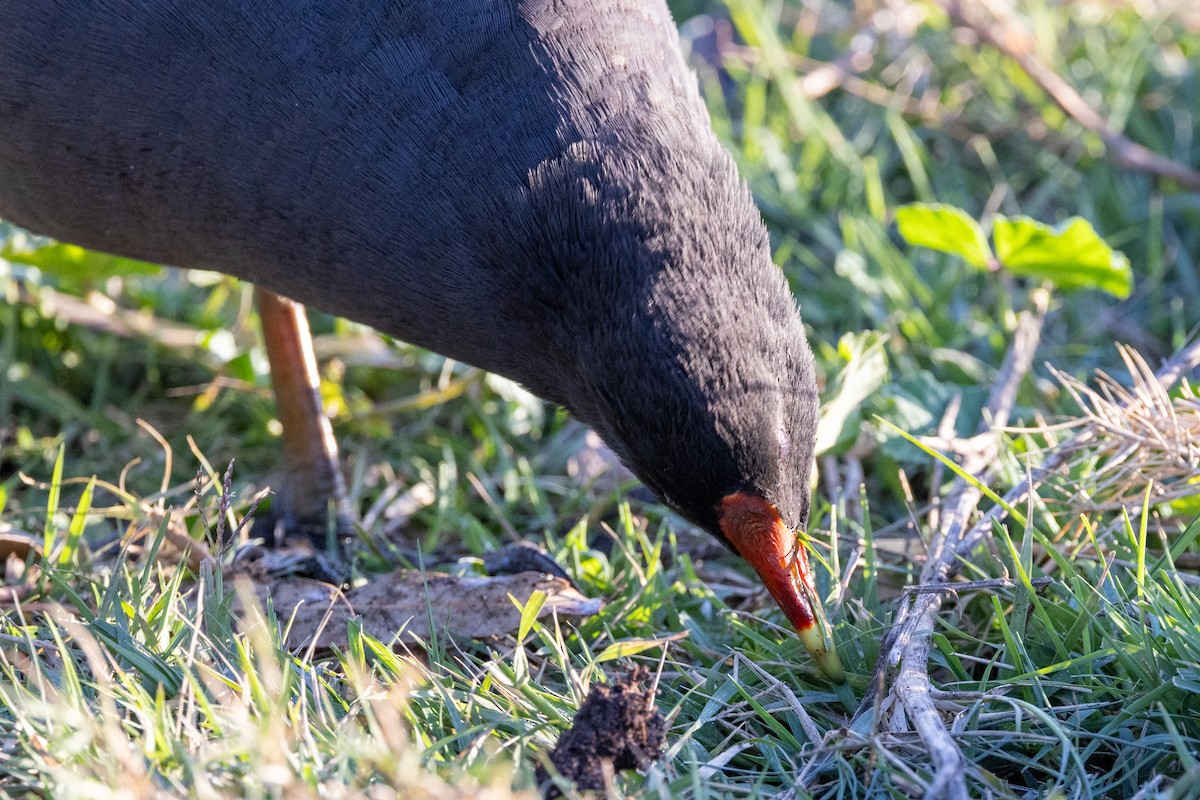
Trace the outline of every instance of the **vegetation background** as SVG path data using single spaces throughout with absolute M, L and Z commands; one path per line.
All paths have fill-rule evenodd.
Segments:
M 825 382 L 826 436 L 811 532 L 833 635 L 862 708 L 854 715 L 821 679 L 747 568 L 626 483 L 575 423 L 508 382 L 315 313 L 326 406 L 334 419 L 365 531 L 364 572 L 400 563 L 471 570 L 474 558 L 520 536 L 541 543 L 605 610 L 587 619 L 530 623 L 505 638 L 475 644 L 433 640 L 420 658 L 394 654 L 387 631 L 352 631 L 344 649 L 322 659 L 286 651 L 277 632 L 234 633 L 220 568 L 193 573 L 149 558 L 127 539 L 131 519 L 153 534 L 166 507 L 186 508 L 186 530 L 211 537 L 220 513 L 214 488 L 195 498 L 194 475 L 235 460 L 231 516 L 240 519 L 271 473 L 278 435 L 248 286 L 210 273 L 140 275 L 141 266 L 45 243 L 0 226 L 0 553 L 9 559 L 0 625 L 0 794 L 52 797 L 503 797 L 532 791 L 533 773 L 590 689 L 640 662 L 657 675 L 658 706 L 670 721 L 665 754 L 644 773 L 613 776 L 611 797 L 1186 797 L 1200 794 L 1200 608 L 1195 495 L 1200 408 L 1186 383 L 1164 391 L 1145 369 L 1193 342 L 1200 304 L 1200 14 L 1190 0 L 811 0 L 680 0 L 672 4 L 722 138 L 733 151 L 771 230 L 776 258 L 797 294 Z M 908 244 L 893 225 L 898 208 L 914 202 L 950 204 L 988 228 L 998 214 L 1058 224 L 1078 215 L 1127 258 L 1134 280 L 1128 297 L 1047 283 Z M 1031 473 L 1040 479 L 962 560 L 946 550 L 959 591 L 914 592 L 958 496 L 982 513 Z M 983 451 L 970 445 L 1009 353 L 1021 351 L 1020 326 L 1041 336 L 1029 373 L 1017 376 L 1011 422 Z M 930 649 L 875 670 L 920 598 L 935 596 Z M 956 453 L 985 477 L 965 482 L 927 449 Z M 924 451 L 896 430 L 932 438 Z

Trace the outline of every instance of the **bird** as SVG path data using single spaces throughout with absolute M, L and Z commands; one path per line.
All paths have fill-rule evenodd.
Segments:
M 0 217 L 26 229 L 87 248 L 173 266 L 214 270 L 511 379 L 589 425 L 665 505 L 726 544 L 753 566 L 825 676 L 840 683 L 845 674 L 820 625 L 818 596 L 798 532 L 807 528 L 819 402 L 814 362 L 795 297 L 771 255 L 769 235 L 730 154 L 718 140 L 664 0 L 264 0 L 255 4 L 228 0 L 0 0 Z

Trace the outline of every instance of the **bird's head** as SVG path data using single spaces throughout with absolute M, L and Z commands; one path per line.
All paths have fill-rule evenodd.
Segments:
M 778 285 L 768 293 L 777 296 L 760 305 L 724 286 L 739 310 L 734 314 L 727 303 L 690 298 L 691 310 L 646 322 L 643 332 L 620 334 L 614 347 L 635 349 L 604 367 L 596 362 L 589 403 L 577 409 L 644 483 L 677 512 L 722 540 L 752 565 L 826 676 L 840 683 L 843 676 L 836 652 L 828 651 L 819 618 L 819 600 L 799 533 L 807 527 L 815 440 L 819 407 L 813 363 L 796 309 L 781 276 L 767 272 Z M 714 313 L 725 318 L 715 325 L 704 316 Z
M 529 328 L 540 330 L 541 353 L 555 353 L 521 376 L 535 391 L 564 403 L 597 431 L 643 483 L 676 511 L 723 541 L 753 566 L 827 676 L 843 679 L 836 653 L 827 650 L 817 613 L 818 599 L 798 532 L 806 528 L 819 406 L 813 360 L 791 288 L 771 258 L 767 231 L 730 158 L 708 133 L 707 138 L 681 139 L 667 147 L 651 134 L 637 139 L 635 147 L 583 143 L 533 176 L 529 247 L 553 267 L 519 310 Z

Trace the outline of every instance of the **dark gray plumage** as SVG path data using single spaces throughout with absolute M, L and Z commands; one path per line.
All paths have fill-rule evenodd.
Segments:
M 265 1 L 196 0 L 0 0 L 0 215 L 33 230 L 85 246 L 164 263 L 226 272 L 461 360 L 510 376 L 593 425 L 642 480 L 678 511 L 725 539 L 721 501 L 739 491 L 767 501 L 789 529 L 805 525 L 817 403 L 812 360 L 791 292 L 770 259 L 767 234 L 730 158 L 717 141 L 662 0 Z

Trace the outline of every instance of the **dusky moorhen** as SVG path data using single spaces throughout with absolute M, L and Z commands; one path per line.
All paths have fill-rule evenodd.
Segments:
M 718 144 L 663 0 L 266 0 L 256 3 L 221 0 L 0 0 L 0 215 L 26 228 L 86 247 L 171 265 L 218 270 L 515 380 L 591 425 L 646 485 L 683 516 L 720 538 L 752 564 L 827 676 L 841 681 L 841 666 L 814 620 L 817 597 L 795 529 L 806 526 L 818 404 L 813 363 L 794 298 L 770 256 L 767 232 L 729 154 Z

